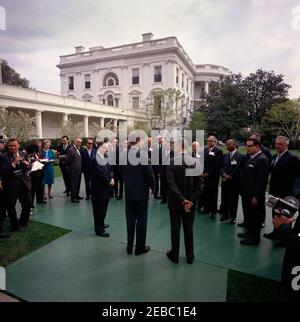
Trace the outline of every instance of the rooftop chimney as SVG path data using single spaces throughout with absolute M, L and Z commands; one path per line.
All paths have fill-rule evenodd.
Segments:
M 143 40 L 143 42 L 150 41 L 153 39 L 153 35 L 152 32 L 148 32 L 150 33 L 146 33 L 142 34 Z
M 75 50 L 76 54 L 84 52 L 85 47 L 81 46 L 77 46 L 76 48 L 75 46 Z

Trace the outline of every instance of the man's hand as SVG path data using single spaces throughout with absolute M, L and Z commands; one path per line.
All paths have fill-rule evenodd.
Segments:
M 19 162 L 23 159 L 21 156 L 16 156 L 13 162 L 13 165 L 17 166 Z
M 251 202 L 253 206 L 257 206 L 258 205 L 258 201 L 256 197 L 253 197 L 251 201 Z
M 109 184 L 110 186 L 114 186 L 115 182 L 114 183 L 114 179 L 111 179 L 110 183 Z
M 3 188 L 1 180 L 0 183 L 0 191 L 3 191 Z
M 208 173 L 204 173 L 201 175 L 205 178 L 207 178 L 208 177 Z
M 184 205 L 185 212 L 189 213 L 190 212 L 193 205 L 194 204 L 190 201 L 186 199 L 182 202 L 183 207 Z
M 29 162 L 25 160 L 23 160 L 23 163 L 27 166 L 25 167 L 29 167 L 30 166 L 30 162 Z
M 283 224 L 290 224 L 295 221 L 296 217 L 288 218 L 282 215 L 275 215 L 272 221 L 273 221 L 273 224 L 275 229 L 279 229 L 279 227 Z

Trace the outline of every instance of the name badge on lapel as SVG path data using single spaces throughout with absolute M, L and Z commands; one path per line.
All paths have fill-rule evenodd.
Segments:
M 215 153 L 211 151 L 210 153 L 209 151 L 209 155 L 214 156 L 215 156 Z
M 232 160 L 231 163 L 231 165 L 237 165 L 237 161 L 236 160 Z

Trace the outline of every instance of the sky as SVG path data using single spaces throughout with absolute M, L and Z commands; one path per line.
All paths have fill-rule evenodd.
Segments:
M 300 0 L 0 0 L 0 58 L 4 59 L 24 77 L 30 80 L 31 86 L 39 90 L 55 93 L 60 93 L 59 70 L 56 66 L 60 55 L 73 54 L 75 46 L 81 45 L 87 48 L 98 46 L 108 47 L 141 41 L 141 33 L 152 32 L 156 39 L 175 35 L 195 64 L 211 63 L 227 67 L 234 73 L 241 72 L 244 76 L 259 69 L 273 70 L 278 74 L 283 74 L 287 83 L 291 85 L 290 98 L 300 97 Z M 1 12 L 6 11 L 6 29 L 2 30 Z

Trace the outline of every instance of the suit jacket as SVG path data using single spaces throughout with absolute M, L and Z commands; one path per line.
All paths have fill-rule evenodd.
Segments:
M 265 190 L 267 185 L 268 180 L 269 168 L 269 162 L 266 156 L 262 152 L 252 159 L 250 157 L 247 162 L 245 162 L 242 172 L 241 181 L 241 195 L 247 197 L 257 197 L 264 198 L 265 194 Z
M 207 146 L 204 150 L 204 173 L 208 173 L 208 175 L 207 179 L 213 179 L 218 180 L 220 175 L 220 169 L 223 158 L 223 152 L 215 146 L 209 153 L 209 149 Z
M 171 210 L 184 210 L 182 203 L 185 199 L 187 199 L 195 204 L 197 198 L 201 191 L 203 187 L 203 180 L 201 176 L 186 176 L 186 169 L 195 167 L 195 165 L 189 165 L 191 164 L 195 164 L 191 155 L 185 154 L 185 157 L 188 162 L 187 163 L 180 153 L 173 158 L 172 157 L 170 166 L 167 167 L 168 193 L 168 208 Z M 181 163 L 181 159 L 183 161 L 181 165 L 176 165 Z
M 70 149 L 71 145 L 67 145 L 66 149 L 64 151 L 63 146 L 64 145 L 59 145 L 57 151 L 57 157 L 65 155 L 67 155 L 68 150 Z M 59 166 L 63 166 L 66 165 L 66 160 L 59 159 Z
M 244 164 L 245 158 L 246 157 L 237 151 L 236 151 L 231 159 L 230 158 L 230 152 L 224 155 L 220 171 L 221 178 L 222 176 L 223 178 L 225 173 L 233 178 L 229 181 L 239 182 L 240 180 L 241 172 Z
M 69 173 L 76 174 L 81 174 L 82 170 L 82 158 L 79 150 L 76 149 L 74 145 L 73 145 L 68 149 L 67 154 L 66 165 Z
M 17 193 L 17 188 L 21 180 L 23 182 L 28 190 L 31 190 L 32 185 L 31 182 L 31 178 L 29 174 L 32 166 L 31 165 L 27 168 L 25 164 L 21 163 L 15 167 L 11 166 L 15 156 L 8 152 L 1 155 L 0 160 L 0 165 L 2 176 L 2 183 L 4 187 L 8 192 L 13 194 Z M 20 156 L 24 158 L 24 160 L 30 162 L 28 155 L 25 151 L 20 152 Z
M 92 157 L 90 164 L 91 168 L 91 188 L 92 198 L 93 196 L 105 198 L 109 198 L 110 196 L 111 189 L 110 182 L 112 178 L 111 175 L 111 170 L 107 159 L 102 159 L 99 154 L 95 153 L 97 154 Z
M 82 165 L 82 172 L 86 174 L 90 174 L 91 172 L 91 159 L 96 156 L 97 149 L 93 149 L 91 150 L 91 154 L 89 157 L 88 151 L 87 149 L 83 149 L 82 151 L 81 149 Z
M 131 148 L 127 151 L 122 152 L 124 153 L 128 153 L 129 156 L 136 154 L 139 159 L 143 160 L 137 165 L 131 165 L 128 160 L 127 165 L 121 166 L 122 176 L 124 180 L 125 188 L 125 195 L 127 199 L 134 200 L 147 200 L 149 197 L 149 188 L 154 190 L 154 176 L 152 168 L 148 163 L 148 154 L 144 151 L 137 150 L 136 148 Z
M 296 179 L 300 174 L 300 159 L 288 151 L 286 151 L 280 158 L 276 164 L 275 163 L 278 154 L 274 155 L 271 162 L 271 175 L 269 185 L 269 193 L 277 197 L 283 198 L 284 197 L 293 195 L 293 189 L 294 183 Z

